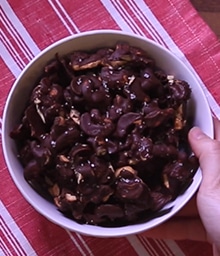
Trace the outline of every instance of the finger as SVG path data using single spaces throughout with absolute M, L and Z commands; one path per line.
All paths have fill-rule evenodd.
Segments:
M 172 219 L 148 231 L 141 233 L 142 236 L 145 236 L 151 238 L 162 239 L 166 239 L 183 240 L 188 239 L 198 241 L 207 241 L 207 239 L 206 232 L 200 219 L 196 218 L 172 218 Z
M 220 170 L 219 160 L 220 152 L 220 142 L 216 140 L 213 140 L 201 131 L 202 130 L 197 127 L 195 127 L 190 130 L 189 135 L 189 141 L 191 145 L 193 151 L 198 158 L 199 160 L 203 176 L 202 185 L 204 187 L 206 187 L 206 190 L 213 190 L 217 189 L 218 191 L 220 184 L 220 174 L 219 176 Z M 220 131 L 216 131 L 217 136 L 219 136 L 219 132 Z M 217 130 L 219 129 L 219 126 L 217 126 Z

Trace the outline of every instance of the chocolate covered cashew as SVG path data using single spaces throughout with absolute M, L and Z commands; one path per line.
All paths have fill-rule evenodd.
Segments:
M 32 184 L 36 184 L 50 195 L 58 209 L 69 217 L 80 223 L 105 226 L 120 226 L 145 221 L 152 214 L 160 210 L 169 202 L 177 197 L 192 180 L 198 165 L 196 158 L 191 156 L 187 138 L 187 134 L 190 124 L 187 120 L 187 103 L 191 95 L 191 89 L 187 82 L 179 80 L 159 69 L 154 61 L 147 52 L 123 42 L 119 42 L 115 47 L 96 49 L 89 51 L 76 51 L 66 56 L 56 56 L 49 64 L 44 67 L 44 71 L 32 92 L 29 100 L 20 121 L 10 134 L 17 144 L 19 158 L 24 168 L 24 178 Z

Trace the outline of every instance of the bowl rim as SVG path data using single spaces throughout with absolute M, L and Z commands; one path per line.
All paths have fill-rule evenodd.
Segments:
M 7 139 L 5 139 L 8 135 L 5 124 L 10 103 L 15 90 L 20 80 L 33 64 L 46 53 L 56 47 L 70 40 L 71 41 L 77 38 L 91 35 L 104 34 L 124 35 L 130 37 L 132 37 L 143 40 L 149 44 L 151 44 L 155 47 L 159 48 L 164 51 L 187 69 L 187 70 L 196 81 L 204 97 L 205 101 L 206 107 L 209 113 L 210 128 L 208 132 L 208 135 L 213 138 L 214 133 L 213 130 L 213 123 L 211 117 L 211 111 L 209 107 L 208 102 L 202 89 L 197 79 L 190 69 L 172 52 L 149 38 L 138 35 L 131 33 L 118 30 L 103 29 L 99 30 L 92 30 L 68 36 L 57 41 L 48 46 L 44 49 L 31 60 L 22 71 L 15 81 L 11 88 L 7 97 L 3 112 L 2 125 L 2 140 L 3 154 L 5 159 L 6 165 L 13 180 L 22 195 L 35 210 L 52 222 L 66 229 L 86 235 L 98 237 L 117 237 L 139 233 L 144 231 L 148 229 L 144 223 L 119 227 L 113 227 L 109 228 L 97 226 L 86 224 L 79 224 L 73 220 L 69 219 L 65 217 L 60 220 L 55 220 L 50 213 L 41 208 L 38 204 L 33 204 L 33 200 L 31 196 L 27 193 L 18 181 L 15 176 L 14 171 L 11 166 L 10 160 L 8 154 L 8 150 Z M 183 203 L 175 207 L 175 212 L 172 211 L 163 216 L 156 219 L 157 221 L 153 220 L 150 229 L 159 225 L 165 221 L 169 219 L 185 205 L 185 202 L 181 202 Z M 196 191 L 200 184 L 202 178 L 200 169 L 197 170 L 198 176 L 195 186 L 196 189 L 193 190 L 190 196 L 187 197 L 187 203 Z M 75 223 L 74 228 L 72 227 L 71 223 Z M 165 207 L 165 208 L 169 208 L 169 204 Z M 158 219 L 161 221 L 158 224 Z

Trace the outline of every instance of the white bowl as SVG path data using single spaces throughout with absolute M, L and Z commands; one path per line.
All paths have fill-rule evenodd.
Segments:
M 171 74 L 180 79 L 187 81 L 190 85 L 192 89 L 192 95 L 189 114 L 193 117 L 194 125 L 198 126 L 207 134 L 212 137 L 213 135 L 213 125 L 210 110 L 207 101 L 197 80 L 188 68 L 173 54 L 149 39 L 119 31 L 104 30 L 87 32 L 67 37 L 53 44 L 45 49 L 28 64 L 15 82 L 11 90 L 7 99 L 4 111 L 3 118 L 2 136 L 4 156 L 11 176 L 19 190 L 28 202 L 41 214 L 51 221 L 67 229 L 88 235 L 99 237 L 115 237 L 128 235 L 141 232 L 147 230 L 156 226 L 167 220 L 180 210 L 189 200 L 196 191 L 201 181 L 201 173 L 199 169 L 196 173 L 193 182 L 183 195 L 178 196 L 175 200 L 164 207 L 165 209 L 173 206 L 172 210 L 166 214 L 144 223 L 119 227 L 107 228 L 85 224 L 83 225 L 69 219 L 57 210 L 56 206 L 47 201 L 33 190 L 24 178 L 22 166 L 17 158 L 17 151 L 15 143 L 9 136 L 9 133 L 18 122 L 35 81 L 38 79 L 44 67 L 49 60 L 53 59 L 55 54 L 64 55 L 76 50 L 86 50 L 106 46 L 114 46 L 117 41 L 124 41 L 130 44 L 141 48 L 146 51 L 156 60 L 157 66 L 164 70 L 167 74 Z

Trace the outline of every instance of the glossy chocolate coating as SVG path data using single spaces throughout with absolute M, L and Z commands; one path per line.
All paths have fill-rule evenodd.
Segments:
M 198 165 L 197 161 L 191 156 L 187 140 L 187 134 L 188 124 L 185 116 L 187 104 L 191 94 L 191 90 L 187 82 L 174 79 L 156 67 L 153 59 L 149 57 L 148 53 L 136 47 L 120 42 L 113 48 L 98 49 L 90 52 L 75 52 L 67 56 L 60 57 L 56 55 L 54 60 L 44 68 L 44 72 L 30 95 L 30 99 L 20 122 L 9 135 L 17 142 L 20 159 L 24 167 L 24 175 L 27 181 L 47 189 L 59 210 L 79 222 L 106 226 L 125 225 L 142 221 L 155 211 L 159 211 L 166 203 L 176 198 L 186 184 L 190 182 Z

